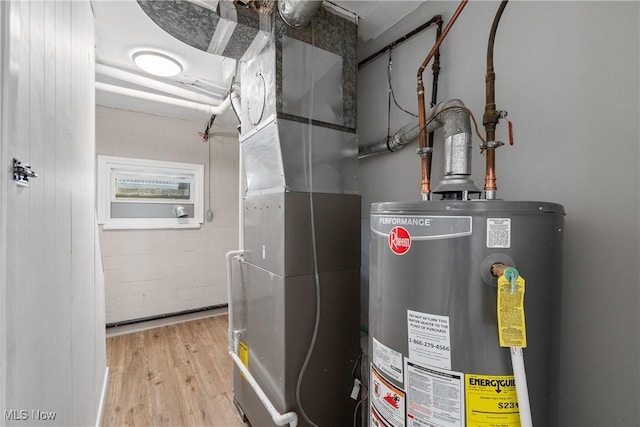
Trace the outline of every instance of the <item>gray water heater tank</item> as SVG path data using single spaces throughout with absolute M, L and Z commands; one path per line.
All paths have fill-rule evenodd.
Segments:
M 374 203 L 371 210 L 369 355 L 370 361 L 369 424 L 373 426 L 520 426 L 518 405 L 509 348 L 499 346 L 497 320 L 497 284 L 490 272 L 492 264 L 501 263 L 517 268 L 526 283 L 524 300 L 527 340 L 524 356 L 533 422 L 540 427 L 550 425 L 550 399 L 553 372 L 552 355 L 557 324 L 555 316 L 561 282 L 562 244 L 564 208 L 556 203 L 474 200 L 470 201 L 431 201 L 404 203 Z

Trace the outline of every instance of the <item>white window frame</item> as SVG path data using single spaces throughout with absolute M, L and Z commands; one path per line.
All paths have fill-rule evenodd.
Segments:
M 154 229 L 177 228 L 199 228 L 204 221 L 204 164 L 183 163 L 142 159 L 110 156 L 97 155 L 97 207 L 98 223 L 102 225 L 104 230 L 117 229 Z M 140 203 L 164 203 L 173 205 L 188 204 L 194 204 L 194 218 L 111 218 L 111 204 L 115 199 L 115 185 L 112 178 L 115 169 L 119 171 L 125 170 L 134 173 L 142 173 L 186 175 L 190 177 L 190 200 L 167 200 L 157 199 L 149 200 L 139 199 L 134 201 Z

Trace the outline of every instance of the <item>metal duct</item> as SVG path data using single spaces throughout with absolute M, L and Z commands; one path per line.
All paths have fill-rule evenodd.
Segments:
M 398 151 L 408 144 L 414 142 L 420 135 L 419 125 L 417 119 L 406 124 L 390 137 L 385 138 L 377 142 L 359 147 L 358 156 L 359 159 L 378 154 Z M 444 110 L 448 111 L 457 107 L 461 108 L 460 112 L 466 114 L 468 120 L 468 113 L 464 104 L 461 100 L 453 99 L 452 100 L 441 102 L 430 110 L 427 119 L 427 124 L 424 133 L 430 133 L 443 126 L 448 115 L 439 116 Z
M 218 2 L 218 12 L 203 5 L 202 1 L 193 2 L 189 1 L 164 1 L 138 0 L 139 5 L 149 18 L 165 31 L 177 39 L 200 50 L 238 60 L 246 56 L 251 57 L 260 50 L 266 39 L 265 32 L 270 24 L 270 15 L 260 14 L 252 9 L 238 6 L 229 0 L 222 0 Z
M 311 20 L 321 5 L 323 0 L 278 0 L 278 7 L 280 15 L 286 24 L 294 28 L 299 29 L 305 27 Z
M 446 198 L 459 196 L 466 200 L 469 193 L 480 193 L 470 178 L 471 172 L 472 137 L 470 114 L 461 100 L 452 100 L 438 105 L 435 120 L 443 124 L 444 136 L 444 175 L 442 180 L 434 190 L 434 193 L 444 194 Z

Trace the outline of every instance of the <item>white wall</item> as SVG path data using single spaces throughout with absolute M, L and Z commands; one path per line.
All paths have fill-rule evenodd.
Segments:
M 97 106 L 96 113 L 97 153 L 106 155 L 205 164 L 205 178 L 205 211 L 210 201 L 214 221 L 203 223 L 199 229 L 125 230 L 101 230 L 101 245 L 104 257 L 106 288 L 106 323 L 140 318 L 227 303 L 225 253 L 238 247 L 238 139 L 236 130 L 216 128 L 210 141 L 211 157 L 208 161 L 209 145 L 200 140 L 197 133 L 203 131 L 205 120 L 199 121 L 169 118 L 148 114 Z
M 0 29 L 2 48 L 2 104 L 0 158 L 3 172 L 0 176 L 0 191 L 2 210 L 0 217 L 0 313 L 1 366 L 0 375 L 0 424 L 93 425 L 99 412 L 99 405 L 106 367 L 103 301 L 104 289 L 96 282 L 94 184 L 95 169 L 94 118 L 94 35 L 93 18 L 89 2 L 59 0 L 55 2 L 1 2 L 2 18 Z M 13 156 L 30 164 L 39 175 L 28 188 L 18 186 L 9 178 Z M 33 419 L 32 410 L 57 412 L 54 422 Z M 5 410 L 27 411 L 28 420 L 20 421 L 5 419 Z
M 509 2 L 500 24 L 495 46 L 496 94 L 498 108 L 508 110 L 515 129 L 515 146 L 499 148 L 497 155 L 498 196 L 510 200 L 541 200 L 561 203 L 567 209 L 561 311 L 559 373 L 557 426 L 639 426 L 640 345 L 639 290 L 639 114 L 639 2 Z M 470 2 L 443 44 L 440 99 L 460 98 L 473 110 L 481 125 L 485 90 L 486 42 L 498 2 Z M 419 200 L 419 162 L 414 145 L 396 153 L 361 161 L 359 177 L 366 223 L 372 201 Z M 362 145 L 386 136 L 387 113 L 386 56 L 359 71 L 359 132 Z M 431 28 L 393 51 L 393 84 L 399 102 L 416 112 L 416 70 L 434 43 L 435 30 Z M 430 1 L 378 39 L 360 47 L 361 59 L 439 13 L 447 20 L 459 3 Z M 483 186 L 484 160 L 475 149 L 474 178 L 479 188 Z M 409 116 L 392 107 L 391 128 L 395 130 L 408 121 Z M 434 179 L 440 176 L 442 146 L 436 143 Z M 499 124 L 498 138 L 507 141 L 506 122 Z M 430 89 L 430 66 L 425 73 L 426 87 Z

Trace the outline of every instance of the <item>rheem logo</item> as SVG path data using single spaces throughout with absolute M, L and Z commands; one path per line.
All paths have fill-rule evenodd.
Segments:
M 409 233 L 405 228 L 401 227 L 394 227 L 391 231 L 388 238 L 389 246 L 392 251 L 393 252 L 398 255 L 402 255 L 408 252 L 410 248 L 411 244 L 411 237 Z

